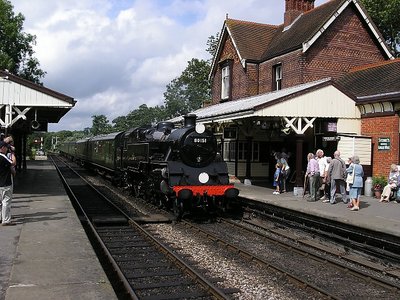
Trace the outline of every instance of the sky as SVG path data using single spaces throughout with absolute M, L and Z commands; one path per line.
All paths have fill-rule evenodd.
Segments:
M 92 115 L 105 115 L 110 122 L 118 116 L 124 116 L 144 103 L 150 107 L 164 104 L 164 94 L 167 84 L 180 75 L 192 58 L 210 59 L 206 44 L 209 37 L 220 32 L 227 14 L 229 18 L 276 25 L 283 23 L 285 0 L 231 0 L 227 1 L 215 0 L 32 0 L 10 0 L 15 14 L 22 13 L 25 17 L 24 32 L 36 35 L 35 56 L 40 61 L 40 68 L 48 73 L 42 80 L 46 87 L 74 98 L 78 103 L 56 124 L 49 124 L 49 131 L 53 132 L 63 130 L 82 130 L 87 127 L 92 127 Z M 330 0 L 315 0 L 316 7 Z

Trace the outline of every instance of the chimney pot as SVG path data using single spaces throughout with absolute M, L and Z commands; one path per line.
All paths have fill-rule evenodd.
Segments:
M 285 6 L 284 23 L 284 27 L 288 26 L 300 15 L 314 8 L 314 4 L 315 0 L 285 0 Z

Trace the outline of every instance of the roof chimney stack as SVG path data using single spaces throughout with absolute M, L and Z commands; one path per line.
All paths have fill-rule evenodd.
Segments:
M 284 27 L 289 26 L 297 17 L 303 13 L 308 11 L 314 8 L 314 4 L 315 0 L 285 0 L 286 5 L 285 6 L 284 23 Z

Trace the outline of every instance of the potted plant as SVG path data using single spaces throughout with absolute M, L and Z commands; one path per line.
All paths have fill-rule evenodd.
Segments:
M 382 192 L 384 188 L 387 184 L 387 178 L 381 175 L 379 176 L 373 176 L 372 179 L 372 188 L 375 194 L 375 197 L 379 199 L 380 199 Z

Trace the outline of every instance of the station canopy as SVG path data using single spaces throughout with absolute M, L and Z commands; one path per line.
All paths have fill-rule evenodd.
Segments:
M 241 119 L 259 117 L 276 117 L 299 118 L 329 118 L 360 119 L 361 116 L 353 97 L 346 93 L 344 89 L 329 78 L 307 83 L 268 93 L 221 103 L 204 107 L 192 112 L 196 115 L 199 123 L 219 123 L 230 122 Z M 182 122 L 183 117 L 179 116 L 168 121 L 176 123 Z
M 56 123 L 74 106 L 76 102 L 73 98 L 40 85 L 14 75 L 6 71 L 0 70 L 0 123 L 2 130 L 9 131 L 21 131 L 25 132 L 36 131 L 47 131 L 48 123 Z

